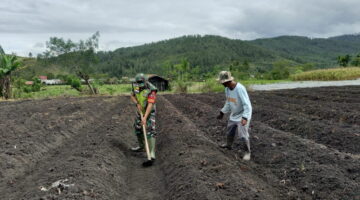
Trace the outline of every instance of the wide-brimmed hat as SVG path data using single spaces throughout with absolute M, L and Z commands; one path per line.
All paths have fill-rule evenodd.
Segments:
M 218 81 L 221 83 L 230 82 L 228 81 L 233 81 L 234 79 L 235 78 L 231 76 L 231 72 L 227 71 L 221 71 L 218 76 L 217 82 Z

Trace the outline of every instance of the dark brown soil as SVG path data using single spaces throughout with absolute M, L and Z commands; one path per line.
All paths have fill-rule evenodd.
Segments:
M 110 97 L 66 98 L 11 102 L 0 102 L 0 199 L 134 199 L 154 199 L 158 200 L 177 199 L 347 199 L 360 199 L 360 87 L 330 87 L 307 89 L 285 90 L 270 92 L 249 92 L 254 110 L 251 124 L 252 160 L 248 162 L 242 161 L 243 143 L 237 141 L 234 150 L 223 150 L 217 146 L 225 141 L 224 131 L 227 120 L 216 120 L 216 116 L 224 102 L 224 94 L 200 94 L 166 95 L 159 96 L 157 121 L 158 133 L 157 159 L 154 166 L 142 169 L 141 164 L 145 157 L 144 153 L 133 153 L 128 150 L 135 142 L 132 125 L 136 107 L 130 103 L 129 97 Z M 49 188 L 55 181 L 68 179 L 66 183 L 71 186 L 57 186 L 47 191 L 41 191 L 41 186 Z

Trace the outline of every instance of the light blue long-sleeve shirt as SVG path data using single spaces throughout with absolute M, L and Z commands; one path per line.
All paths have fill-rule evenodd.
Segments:
M 221 112 L 226 113 L 231 112 L 230 116 L 230 120 L 233 121 L 241 121 L 242 116 L 243 117 L 249 120 L 251 119 L 252 113 L 252 108 L 250 100 L 247 92 L 245 87 L 241 84 L 237 83 L 235 88 L 232 90 L 228 88 L 225 88 L 226 101 L 224 106 L 221 110 Z

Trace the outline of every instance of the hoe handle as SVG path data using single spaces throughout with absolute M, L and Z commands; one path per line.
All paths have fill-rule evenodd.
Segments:
M 143 131 L 145 143 L 145 147 L 147 155 L 147 159 L 150 160 L 151 160 L 150 152 L 149 147 L 148 141 L 147 138 L 147 134 L 145 125 L 142 124 Z M 140 112 L 141 116 L 141 120 L 142 119 L 144 118 L 142 112 Z

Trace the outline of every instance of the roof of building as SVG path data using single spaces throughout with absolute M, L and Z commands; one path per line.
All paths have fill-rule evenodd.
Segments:
M 47 80 L 47 76 L 39 76 L 39 79 L 43 80 Z
M 154 77 L 158 77 L 162 79 L 167 80 L 167 79 L 158 75 L 154 74 L 146 74 L 148 78 L 149 79 Z

